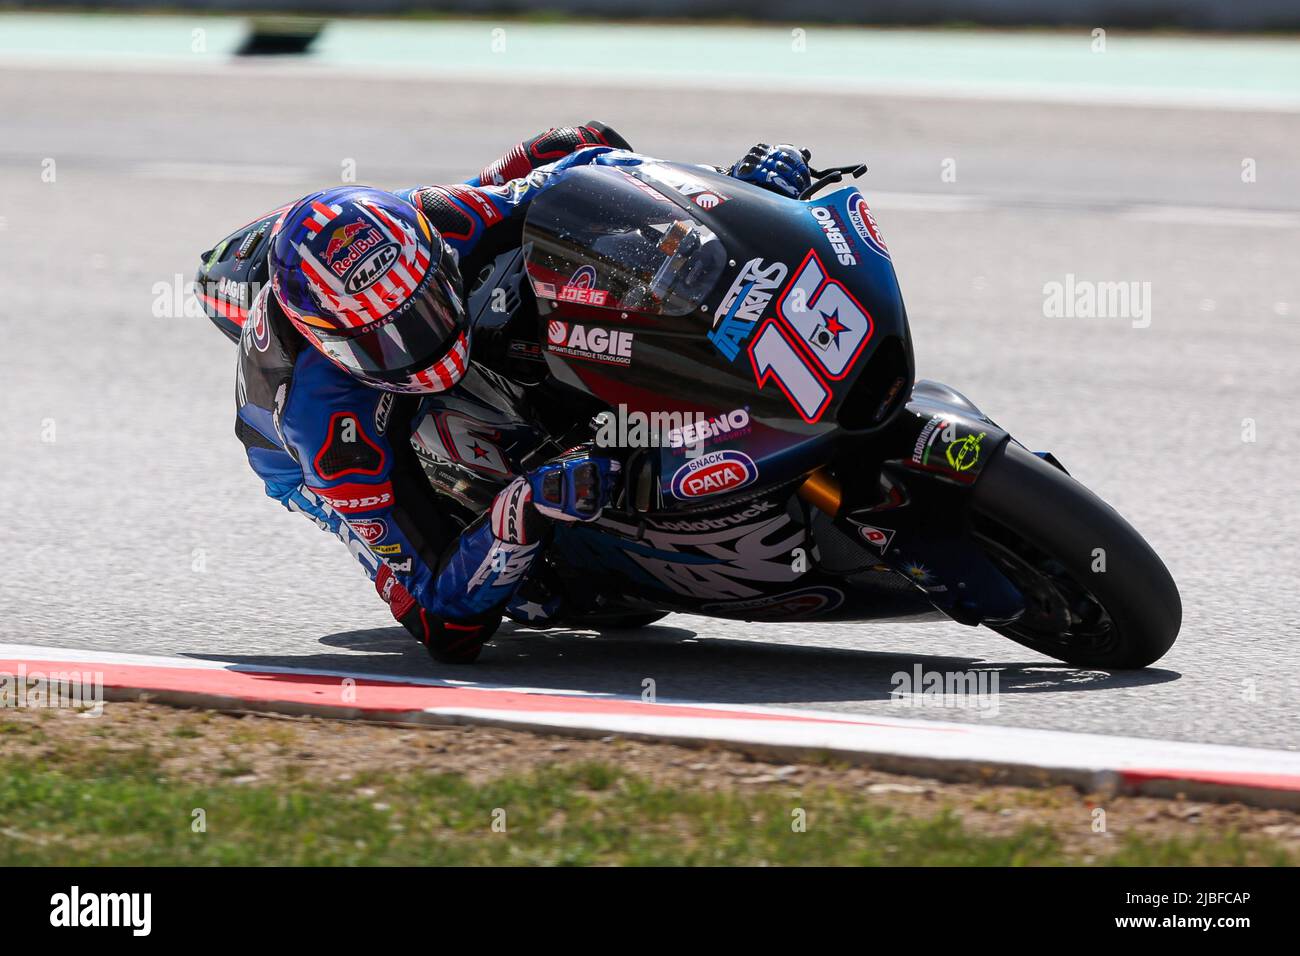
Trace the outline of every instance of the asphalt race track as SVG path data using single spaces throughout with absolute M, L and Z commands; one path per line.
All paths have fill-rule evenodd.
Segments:
M 688 161 L 731 161 L 756 140 L 806 143 L 821 163 L 869 162 L 862 185 L 891 247 L 911 313 L 919 374 L 956 385 L 1031 447 L 1051 449 L 1074 474 L 1125 514 L 1162 555 L 1180 585 L 1186 614 L 1180 642 L 1155 668 L 1116 675 L 1068 669 L 990 633 L 947 623 L 915 626 L 750 625 L 679 616 L 622 637 L 505 628 L 474 669 L 441 670 L 457 679 L 633 695 L 652 677 L 660 698 L 793 706 L 1295 749 L 1300 741 L 1299 611 L 1300 469 L 1295 418 L 1300 401 L 1300 113 L 856 95 L 718 92 L 290 74 L 263 70 L 159 73 L 48 67 L 31 71 L 0 67 L 0 438 L 5 548 L 0 555 L 0 641 L 433 676 L 441 671 L 398 627 L 340 544 L 263 496 L 232 432 L 234 349 L 204 319 L 157 313 L 157 285 L 191 278 L 201 250 L 254 215 L 329 182 L 353 159 L 359 181 L 390 187 L 466 177 L 525 134 L 553 125 L 603 118 L 645 152 Z M 995 668 L 1002 692 L 996 717 L 956 709 L 902 710 L 889 700 L 892 673 L 923 669 Z M 1126 319 L 1044 318 L 1043 285 L 1072 275 L 1085 280 L 1150 282 L 1150 327 Z M 1242 159 L 1255 159 L 1258 180 L 1242 183 Z M 956 182 L 941 179 L 945 159 L 955 159 Z

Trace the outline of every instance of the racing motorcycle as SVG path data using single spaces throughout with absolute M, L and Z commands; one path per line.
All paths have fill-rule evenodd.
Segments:
M 620 496 L 597 522 L 559 526 L 509 614 L 522 625 L 613 628 L 645 626 L 671 612 L 762 622 L 809 621 L 856 623 L 944 618 L 989 628 L 1044 655 L 1078 666 L 1137 669 L 1158 660 L 1173 644 L 1182 621 L 1179 591 L 1157 554 L 1123 518 L 1074 479 L 1050 453 L 1031 452 L 953 387 L 915 378 L 911 332 L 889 250 L 863 194 L 842 180 L 865 172 L 863 165 L 814 170 L 814 181 L 798 199 L 786 198 L 701 167 L 655 161 L 628 167 L 590 166 L 571 169 L 529 205 L 521 244 L 467 279 L 474 362 L 458 390 L 428 399 L 412 440 L 431 483 L 468 524 L 510 478 L 576 445 L 590 444 L 623 463 Z M 266 279 L 263 256 L 207 256 L 199 278 L 214 295 Z M 238 335 L 239 308 L 208 310 L 227 334 Z M 243 251 L 261 221 L 217 247 Z

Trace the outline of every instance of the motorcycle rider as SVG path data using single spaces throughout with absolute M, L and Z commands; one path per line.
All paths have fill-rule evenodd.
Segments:
M 392 192 L 357 186 L 334 187 L 304 197 L 280 216 L 270 235 L 270 281 L 250 304 L 240 337 L 236 432 L 268 494 L 342 539 L 356 555 L 394 616 L 441 663 L 471 663 L 499 625 L 504 611 L 546 541 L 550 521 L 594 521 L 617 492 L 618 462 L 577 448 L 508 483 L 485 514 L 461 530 L 427 480 L 409 438 L 435 395 L 456 388 L 471 359 L 462 279 L 519 242 L 528 203 L 573 167 L 590 164 L 635 165 L 645 161 L 610 127 L 595 123 L 552 129 L 522 142 L 463 184 L 423 186 Z M 759 144 L 723 173 L 795 197 L 810 184 L 806 157 L 792 146 Z

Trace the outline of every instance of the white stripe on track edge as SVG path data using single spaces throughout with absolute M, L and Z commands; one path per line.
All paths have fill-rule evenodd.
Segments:
M 136 699 L 146 690 L 151 701 L 181 705 L 435 724 L 470 723 L 589 736 L 617 735 L 687 744 L 717 743 L 746 752 L 788 759 L 826 753 L 884 770 L 945 779 L 1036 785 L 1060 783 L 1095 792 L 1182 793 L 1194 799 L 1236 800 L 1254 805 L 1300 809 L 1300 752 L 985 725 L 679 700 L 644 704 L 638 696 L 595 694 L 551 688 L 528 688 L 429 678 L 283 667 L 235 665 L 212 661 L 0 643 L 0 658 L 72 663 L 312 675 L 483 692 L 483 699 L 411 712 L 367 713 L 343 704 L 308 704 L 226 696 L 194 691 L 154 691 L 146 687 L 109 689 L 108 699 Z M 543 697 L 568 697 L 643 705 L 637 714 L 554 710 L 533 711 L 493 707 L 492 695 L 505 692 Z M 713 714 L 681 713 L 682 708 L 709 710 Z

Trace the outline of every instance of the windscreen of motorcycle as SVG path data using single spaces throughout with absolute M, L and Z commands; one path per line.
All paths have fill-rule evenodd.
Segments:
M 524 240 L 531 243 L 527 270 L 537 298 L 646 315 L 682 316 L 698 310 L 727 267 L 728 255 L 719 237 L 695 215 L 640 180 L 617 168 L 591 167 L 567 176 L 563 189 L 548 190 L 531 203 Z

